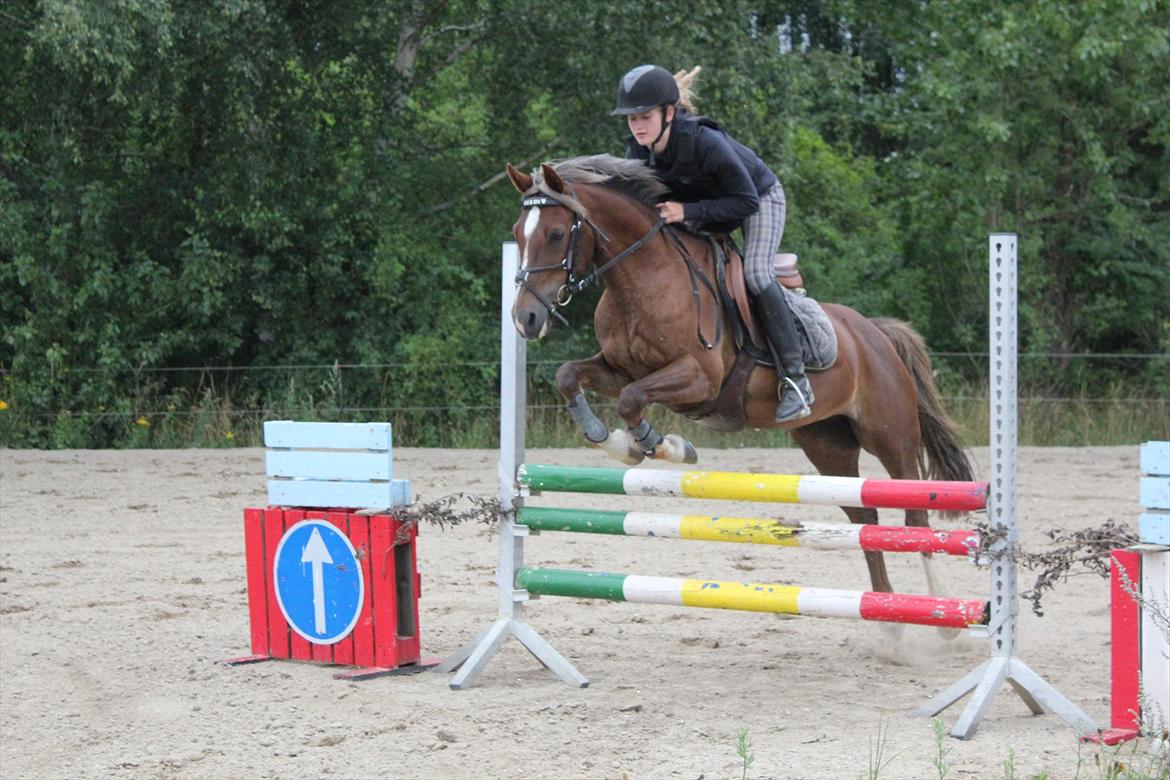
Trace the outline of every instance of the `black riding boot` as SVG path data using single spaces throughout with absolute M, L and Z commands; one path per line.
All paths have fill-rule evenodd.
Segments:
M 779 383 L 778 388 L 779 404 L 775 418 L 777 424 L 798 420 L 811 414 L 810 407 L 814 400 L 812 389 L 804 370 L 802 350 L 793 315 L 787 303 L 785 294 L 780 285 L 774 282 L 755 296 L 756 310 L 775 359 Z

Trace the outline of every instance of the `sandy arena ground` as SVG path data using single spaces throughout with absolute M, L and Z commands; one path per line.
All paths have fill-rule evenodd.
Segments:
M 910 626 L 892 647 L 873 623 L 549 598 L 528 607 L 528 621 L 592 680 L 588 689 L 568 688 L 511 639 L 471 691 L 450 691 L 446 676 L 432 673 L 359 682 L 336 681 L 330 668 L 288 661 L 227 668 L 216 661 L 249 653 L 242 510 L 266 500 L 262 449 L 159 451 L 0 451 L 0 778 L 619 778 L 739 778 L 742 771 L 735 749 L 736 729 L 748 728 L 755 756 L 750 778 L 855 778 L 865 774 L 879 729 L 887 729 L 882 778 L 936 778 L 932 724 L 906 713 L 988 657 L 987 645 L 964 635 L 948 644 L 933 629 Z M 655 539 L 546 534 L 528 540 L 526 558 L 533 565 L 682 577 L 693 576 L 867 590 L 869 581 L 861 554 Z M 1137 527 L 1138 447 L 1023 450 L 1019 476 L 1021 537 L 1026 550 L 1042 549 L 1051 528 L 1082 529 L 1112 518 Z M 1071 578 L 1046 599 L 1043 619 L 1021 606 L 1020 656 L 1102 725 L 1108 722 L 1109 634 L 1107 581 L 1089 574 Z M 444 531 L 424 526 L 419 541 L 423 656 L 444 656 L 486 627 L 496 613 L 496 538 L 486 526 L 466 525 Z M 946 740 L 951 778 L 1000 778 L 1013 750 L 1016 777 L 1076 775 L 1078 751 L 1074 733 L 1054 716 L 1033 717 L 1008 686 L 1003 688 L 973 741 Z M 496 452 L 405 449 L 395 452 L 395 475 L 409 479 L 423 502 L 461 491 L 495 496 Z M 642 498 L 546 496 L 542 504 L 719 513 L 844 522 L 836 508 L 684 503 Z M 811 474 L 799 450 L 700 450 L 703 468 Z M 952 595 L 986 598 L 987 574 L 963 559 L 939 560 Z M 917 556 L 888 556 L 895 589 L 924 593 L 924 577 Z M 529 462 L 609 466 L 598 452 L 582 450 L 529 451 Z M 1091 748 L 1083 748 L 1081 777 L 1098 777 Z M 987 475 L 987 450 L 976 449 L 981 478 Z M 883 510 L 882 523 L 901 524 L 901 513 Z M 948 728 L 961 712 L 957 706 L 942 714 Z M 884 476 L 871 459 L 864 475 Z

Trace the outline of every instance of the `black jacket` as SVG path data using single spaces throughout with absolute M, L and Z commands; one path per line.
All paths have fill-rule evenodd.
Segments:
M 758 210 L 759 196 L 777 183 L 777 177 L 754 152 L 725 133 L 713 120 L 678 110 L 672 123 L 670 136 L 666 150 L 655 158 L 653 166 L 671 191 L 670 199 L 683 203 L 686 220 L 695 222 L 707 230 L 729 232 Z M 649 150 L 630 138 L 627 144 L 627 158 L 649 161 Z

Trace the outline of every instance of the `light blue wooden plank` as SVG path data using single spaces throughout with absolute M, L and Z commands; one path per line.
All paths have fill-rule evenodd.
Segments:
M 266 470 L 269 477 L 290 477 L 326 480 L 345 480 L 349 481 L 378 480 L 385 481 L 393 478 L 390 452 L 302 451 L 294 450 L 271 450 L 266 453 Z
M 1149 512 L 1140 514 L 1139 530 L 1141 542 L 1147 544 L 1156 544 L 1170 546 L 1170 513 L 1162 512 Z
M 1170 509 L 1170 477 L 1142 477 L 1140 483 L 1140 502 L 1142 507 L 1148 509 Z
M 392 488 L 391 497 L 391 506 L 408 506 L 412 504 L 413 500 L 413 494 L 410 480 L 395 479 L 389 482 Z
M 312 508 L 347 507 L 366 509 L 382 509 L 409 504 L 411 500 L 410 480 L 395 480 L 383 483 L 301 480 L 269 480 L 268 485 L 268 502 L 272 505 Z
M 1141 444 L 1140 453 L 1141 470 L 1143 474 L 1157 476 L 1170 476 L 1170 442 L 1160 441 L 1152 441 Z
M 317 423 L 286 421 L 269 421 L 264 423 L 265 444 L 269 447 L 288 448 L 363 449 L 369 450 L 390 451 L 392 447 L 391 423 Z

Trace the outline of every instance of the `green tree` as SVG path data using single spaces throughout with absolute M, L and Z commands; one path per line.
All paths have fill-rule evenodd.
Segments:
M 785 246 L 803 255 L 817 296 L 912 320 L 937 349 L 982 349 L 985 330 L 985 234 L 992 230 L 1020 231 L 1026 347 L 1038 350 L 1170 351 L 1170 219 L 1167 208 L 1168 88 L 1165 0 L 1113 1 L 1086 5 L 929 2 L 882 4 L 808 0 L 552 3 L 541 0 L 335 0 L 329 4 L 243 0 L 207 5 L 161 0 L 13 0 L 0 9 L 0 395 L 9 407 L 0 436 L 8 444 L 102 445 L 141 440 L 138 417 L 158 408 L 195 406 L 208 394 L 236 406 L 265 408 L 293 396 L 359 416 L 379 407 L 466 408 L 460 415 L 411 417 L 410 442 L 445 443 L 453 426 L 478 423 L 495 398 L 499 249 L 519 208 L 501 168 L 587 153 L 622 153 L 626 129 L 608 115 L 619 75 L 636 63 L 657 62 L 673 69 L 702 64 L 699 107 L 760 152 L 785 183 L 790 210 Z M 586 299 L 571 312 L 578 329 L 533 354 L 576 356 L 593 348 Z M 389 365 L 362 371 L 247 371 L 264 365 Z M 231 366 L 232 372 L 178 372 L 188 366 Z

